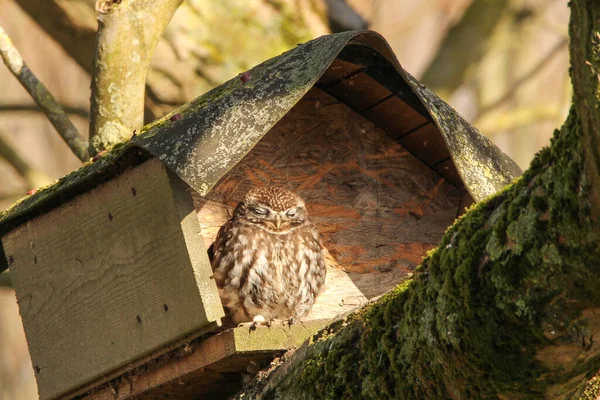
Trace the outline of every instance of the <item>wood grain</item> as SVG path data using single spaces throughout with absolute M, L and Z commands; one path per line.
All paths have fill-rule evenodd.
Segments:
M 325 71 L 319 80 L 319 85 L 326 87 L 334 86 L 345 78 L 352 75 L 361 70 L 365 68 L 365 66 L 359 65 L 352 63 L 343 61 L 337 58 L 332 62 L 329 68 Z
M 393 95 L 391 91 L 371 77 L 365 72 L 361 72 L 351 76 L 347 79 L 340 82 L 334 86 L 328 89 L 328 92 L 341 101 L 345 103 L 355 110 L 361 112 L 383 100 L 388 98 Z
M 27 223 L 2 237 L 6 256 L 12 258 L 11 270 L 41 398 L 50 399 L 75 388 L 192 332 L 215 328 L 223 312 L 206 253 L 198 238 L 200 230 L 189 193 L 182 192 L 181 184 L 158 160 L 150 160 L 62 206 Z
M 258 143 L 248 155 L 225 176 L 205 198 L 194 197 L 205 245 L 210 246 L 220 226 L 229 218 L 234 207 L 247 191 L 256 186 L 267 185 L 280 185 L 296 191 L 306 200 L 311 218 L 319 227 L 323 242 L 331 255 L 330 267 L 342 270 L 352 283 L 349 292 L 357 288 L 367 299 L 379 295 L 404 279 L 420 262 L 423 255 L 435 246 L 446 229 L 456 217 L 463 189 L 448 182 L 405 149 L 394 138 L 343 103 L 315 87 Z
M 412 131 L 428 123 L 426 119 L 402 100 L 396 96 L 392 96 L 379 103 L 375 104 L 364 113 L 365 117 L 371 121 L 376 121 L 379 127 L 383 129 L 394 138 L 403 136 Z M 397 122 L 402 120 L 402 124 Z

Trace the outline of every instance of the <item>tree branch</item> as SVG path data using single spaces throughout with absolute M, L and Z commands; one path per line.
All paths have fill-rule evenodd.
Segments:
M 116 144 L 130 138 L 134 130 L 140 131 L 144 121 L 144 105 L 146 76 L 153 51 L 165 28 L 182 0 L 132 0 L 128 1 L 98 0 L 96 6 L 98 13 L 98 34 L 93 67 L 90 130 L 90 151 L 93 155 L 102 150 L 111 148 Z
M 35 104 L 0 104 L 0 113 L 3 112 L 43 112 L 39 106 Z M 84 108 L 74 106 L 70 106 L 62 104 L 60 105 L 66 113 L 74 115 L 83 118 L 87 120 L 89 117 L 89 111 Z
M 448 99 L 452 94 L 464 81 L 469 67 L 481 59 L 487 49 L 488 42 L 509 4 L 507 0 L 473 0 L 458 23 L 449 30 L 438 51 L 421 78 L 422 82 L 443 99 Z
M 591 193 L 592 210 L 596 220 L 600 222 L 600 91 L 600 7 L 596 0 L 580 0 L 571 2 L 571 22 L 569 28 L 571 40 L 570 52 L 572 67 L 571 73 L 574 87 L 574 104 L 580 117 L 584 140 L 584 147 L 586 163 L 585 168 L 587 179 L 592 188 Z
M 568 41 L 566 38 L 561 40 L 528 71 L 514 81 L 502 96 L 501 96 L 496 100 L 489 104 L 483 106 L 479 111 L 476 117 L 473 119 L 474 123 L 480 118 L 487 113 L 502 105 L 513 96 L 518 88 L 532 78 L 536 76 L 539 71 L 556 55 L 562 50 L 564 46 L 568 45 Z M 494 77 L 490 78 L 494 80 Z
M 14 147 L 9 144 L 3 137 L 5 134 L 0 130 L 0 157 L 6 160 L 16 170 L 18 174 L 25 178 L 28 184 L 29 188 L 37 188 L 51 183 L 51 179 L 47 175 L 33 167 L 20 156 Z
M 338 32 L 367 29 L 369 24 L 344 0 L 325 0 L 325 2 L 327 9 L 329 24 L 332 32 Z
M 549 120 L 555 118 L 559 112 L 555 105 L 543 105 L 541 104 L 529 107 L 521 107 L 485 116 L 483 116 L 474 123 L 481 131 L 489 135 L 501 131 L 510 131 L 520 127 L 527 126 L 542 120 Z
M 0 27 L 0 53 L 6 65 L 11 72 L 19 81 L 31 96 L 36 103 L 43 111 L 57 131 L 73 152 L 81 161 L 88 161 L 87 143 L 83 138 L 65 113 L 60 105 L 46 88 L 34 75 L 24 62 L 22 57 L 2 27 Z
M 208 91 L 218 84 L 253 66 L 286 50 L 315 37 L 328 33 L 326 10 L 323 0 L 260 0 L 251 2 L 243 1 L 214 1 L 190 0 L 183 3 L 170 23 L 158 44 L 147 77 L 146 122 L 151 122 L 156 116 L 160 116 Z M 94 0 L 14 0 L 29 15 L 91 75 L 97 28 Z M 161 71 L 169 71 L 169 76 L 165 76 Z M 255 15 L 264 16 L 257 19 Z

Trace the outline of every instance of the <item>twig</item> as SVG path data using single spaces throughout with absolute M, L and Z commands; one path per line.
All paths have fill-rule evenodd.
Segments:
M 19 155 L 17 151 L 3 138 L 3 132 L 0 130 L 0 157 L 4 159 L 13 166 L 17 173 L 27 180 L 29 188 L 35 188 L 43 186 L 50 183 L 51 179 L 47 175 L 33 167 Z
M 463 14 L 459 22 L 450 28 L 429 65 L 422 75 L 421 81 L 443 99 L 448 99 L 459 86 L 463 84 L 469 70 L 480 61 L 487 51 L 494 32 L 501 23 L 503 16 L 508 8 L 509 2 L 504 0 L 473 0 Z
M 532 78 L 557 54 L 568 44 L 568 39 L 562 39 L 532 68 L 527 72 L 513 82 L 512 84 L 501 97 L 487 105 L 482 107 L 477 115 L 473 118 L 473 122 L 475 122 L 481 118 L 485 114 L 498 107 L 511 98 L 519 87 Z
M 62 108 L 43 84 L 34 75 L 24 62 L 22 57 L 2 27 L 0 27 L 0 54 L 8 68 L 19 81 L 46 115 L 54 127 L 76 156 L 82 161 L 88 160 L 87 142 L 83 138 L 68 117 Z
M 13 288 L 13 285 L 11 276 L 9 271 L 5 271 L 0 273 L 0 288 Z
M 34 104 L 0 104 L 0 112 L 40 112 L 42 111 L 38 105 Z M 61 105 L 61 106 L 67 114 L 71 114 L 77 116 L 87 119 L 89 118 L 89 111 L 83 108 L 72 106 L 65 105 Z

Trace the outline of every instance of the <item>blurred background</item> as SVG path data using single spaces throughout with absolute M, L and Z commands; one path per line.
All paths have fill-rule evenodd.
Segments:
M 380 32 L 391 45 L 403 67 L 443 98 L 525 169 L 536 152 L 548 143 L 554 129 L 560 126 L 566 115 L 571 96 L 568 72 L 568 7 L 563 0 L 221 0 L 184 0 L 157 47 L 148 76 L 146 118 L 147 122 L 192 99 L 256 64 L 310 39 L 330 32 L 366 28 Z M 90 76 L 96 23 L 93 0 L 0 0 L 0 24 L 7 32 L 31 69 L 65 107 L 81 132 L 86 132 L 90 93 Z M 47 184 L 81 165 L 10 72 L 0 64 L 0 209 L 4 209 L 31 189 Z M 13 291 L 0 278 L 0 399 L 37 399 L 37 391 Z

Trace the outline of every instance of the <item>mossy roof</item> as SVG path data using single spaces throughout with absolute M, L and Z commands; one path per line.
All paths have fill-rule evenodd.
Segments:
M 107 180 L 129 167 L 138 164 L 151 156 L 158 158 L 201 195 L 207 194 L 217 182 L 252 149 L 255 144 L 313 87 L 344 48 L 351 45 L 366 46 L 389 61 L 401 79 L 409 85 L 440 130 L 463 182 L 473 198 L 478 201 L 496 192 L 522 173 L 516 164 L 443 101 L 403 70 L 388 44 L 382 36 L 371 31 L 341 33 L 319 37 L 260 64 L 248 71 L 243 78 L 236 77 L 144 128 L 143 132 L 115 148 L 95 162 L 89 162 L 46 188 L 39 189 L 35 194 L 25 197 L 0 214 L 0 235 Z

